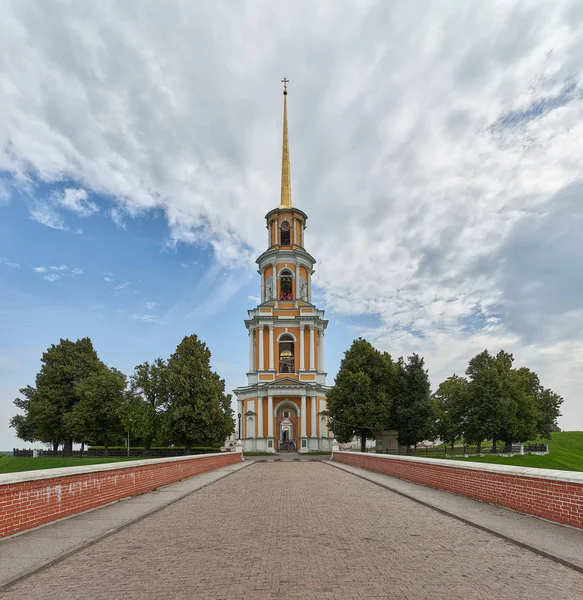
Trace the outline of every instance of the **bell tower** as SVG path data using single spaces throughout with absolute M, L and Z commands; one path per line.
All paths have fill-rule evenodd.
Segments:
M 261 302 L 256 308 L 249 310 L 245 323 L 249 337 L 249 366 L 247 386 L 234 389 L 238 403 L 238 433 L 246 451 L 296 451 L 305 452 L 330 449 L 332 440 L 326 415 L 326 373 L 324 367 L 324 337 L 328 322 L 324 318 L 324 312 L 313 305 L 311 279 L 316 261 L 305 249 L 306 213 L 292 205 L 290 161 L 287 110 L 287 78 L 283 78 L 283 127 L 281 193 L 279 205 L 266 214 L 267 248 L 257 259 Z

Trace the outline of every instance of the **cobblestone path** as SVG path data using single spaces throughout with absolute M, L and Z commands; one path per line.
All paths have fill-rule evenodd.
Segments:
M 81 551 L 1 592 L 0 600 L 58 600 L 231 599 L 344 599 L 355 598 L 499 600 L 516 599 L 583 599 L 583 575 L 333 467 L 317 462 L 283 462 L 254 464 Z

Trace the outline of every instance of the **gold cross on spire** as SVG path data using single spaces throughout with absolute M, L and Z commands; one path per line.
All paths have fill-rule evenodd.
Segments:
M 287 95 L 287 83 L 289 83 L 289 81 L 285 76 L 281 81 L 283 84 L 284 82 L 284 92 L 283 90 L 284 95 Z

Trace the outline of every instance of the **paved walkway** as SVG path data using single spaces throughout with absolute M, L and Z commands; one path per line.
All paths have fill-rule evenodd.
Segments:
M 87 597 L 93 600 L 168 598 L 175 600 L 208 599 L 342 599 L 357 598 L 495 600 L 542 598 L 583 599 L 583 574 L 347 473 L 320 462 L 298 462 L 256 463 L 200 490 L 37 573 L 0 591 L 0 600 L 44 600 L 48 597 L 71 600 Z

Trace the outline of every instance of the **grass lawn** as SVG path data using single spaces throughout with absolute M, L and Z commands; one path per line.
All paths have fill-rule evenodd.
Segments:
M 8 473 L 64 467 L 90 465 L 141 459 L 144 457 L 122 457 L 100 458 L 73 458 L 41 457 L 37 458 L 5 456 L 0 456 L 0 473 Z
M 491 456 L 477 457 L 451 457 L 452 459 L 479 462 L 541 468 L 576 471 L 583 471 L 583 431 L 561 432 L 553 433 L 551 440 L 533 440 L 529 443 L 549 443 L 549 454 L 543 456 L 528 454 L 509 457 Z

